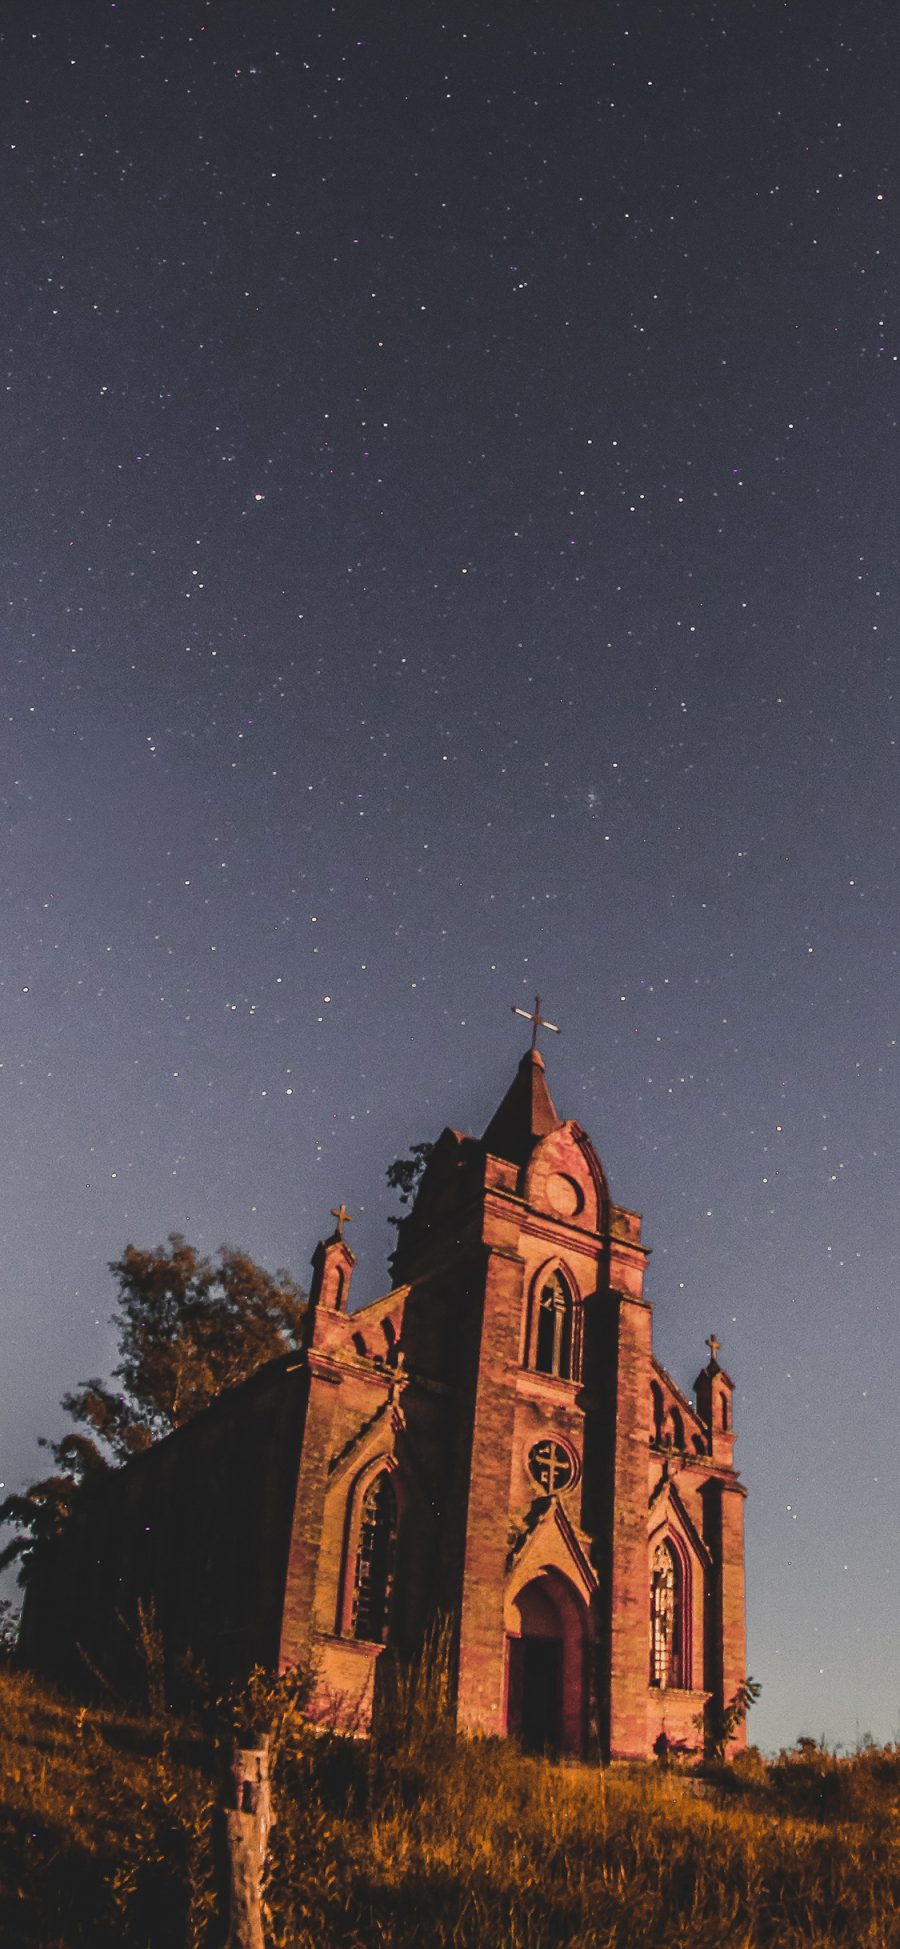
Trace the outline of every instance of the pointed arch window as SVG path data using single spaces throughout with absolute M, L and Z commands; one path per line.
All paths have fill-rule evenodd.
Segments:
M 682 1687 L 685 1683 L 684 1660 L 684 1593 L 681 1566 L 670 1542 L 661 1542 L 655 1551 L 651 1575 L 651 1621 L 650 1684 L 661 1689 Z
M 661 1446 L 663 1439 L 664 1403 L 662 1390 L 656 1381 L 651 1381 L 651 1397 L 652 1431 L 651 1440 Z
M 564 1378 L 571 1378 L 573 1373 L 574 1307 L 572 1293 L 562 1274 L 557 1271 L 544 1283 L 539 1292 L 535 1360 L 536 1371 Z
M 389 1474 L 383 1470 L 370 1484 L 363 1497 L 355 1571 L 351 1626 L 355 1639 L 377 1643 L 384 1642 L 387 1635 L 395 1564 L 397 1529 L 397 1500 Z

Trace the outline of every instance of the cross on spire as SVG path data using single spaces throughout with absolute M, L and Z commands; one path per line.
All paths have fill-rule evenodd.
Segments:
M 713 1332 L 707 1339 L 705 1343 L 709 1348 L 711 1357 L 713 1364 L 717 1364 L 717 1354 L 720 1349 L 721 1343 Z
M 534 1010 L 530 1012 L 511 1004 L 511 1012 L 532 1023 L 531 1049 L 536 1050 L 538 1030 L 544 1028 L 554 1033 L 561 1033 L 559 1027 L 546 1020 L 541 1014 L 541 1005 L 542 999 L 538 994 L 535 998 Z
M 336 1220 L 336 1232 L 339 1239 L 343 1238 L 343 1227 L 345 1222 L 353 1222 L 352 1216 L 342 1200 L 337 1208 L 332 1208 L 330 1213 Z

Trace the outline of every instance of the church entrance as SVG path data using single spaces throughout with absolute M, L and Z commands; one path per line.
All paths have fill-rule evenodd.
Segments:
M 521 1736 L 523 1746 L 530 1751 L 558 1750 L 562 1743 L 562 1707 L 563 1643 L 558 1639 L 525 1636 L 520 1640 L 522 1669 Z
M 555 1571 L 548 1571 L 524 1587 L 515 1600 L 514 1609 L 520 1630 L 508 1637 L 507 1729 L 530 1751 L 582 1753 L 585 1747 L 587 1712 L 587 1614 L 583 1603 L 567 1580 Z

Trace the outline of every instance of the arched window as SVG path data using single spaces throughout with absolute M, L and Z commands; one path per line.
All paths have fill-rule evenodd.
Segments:
M 653 1429 L 651 1440 L 657 1444 L 661 1444 L 663 1436 L 664 1403 L 662 1390 L 656 1381 L 651 1381 L 651 1406 Z
M 651 1577 L 651 1627 L 650 1684 L 661 1689 L 682 1687 L 685 1682 L 683 1648 L 683 1583 L 681 1569 L 674 1551 L 669 1543 L 663 1541 L 654 1553 Z
M 397 1506 L 395 1493 L 388 1472 L 381 1472 L 370 1484 L 363 1497 L 355 1574 L 351 1627 L 354 1638 L 371 1642 L 383 1642 L 387 1634 L 394 1569 L 397 1527 Z
M 541 1289 L 539 1296 L 537 1330 L 535 1353 L 535 1367 L 538 1372 L 571 1379 L 573 1354 L 573 1298 L 567 1285 L 560 1272 L 554 1272 Z

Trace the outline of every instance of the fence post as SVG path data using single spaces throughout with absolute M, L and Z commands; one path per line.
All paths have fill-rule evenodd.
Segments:
M 269 1733 L 249 1735 L 254 1744 L 235 1744 L 226 1789 L 229 1804 L 223 1809 L 228 1862 L 229 1898 L 229 1927 L 225 1949 L 265 1949 L 262 1919 L 262 1892 L 269 1833 L 273 1823 L 269 1770 Z

